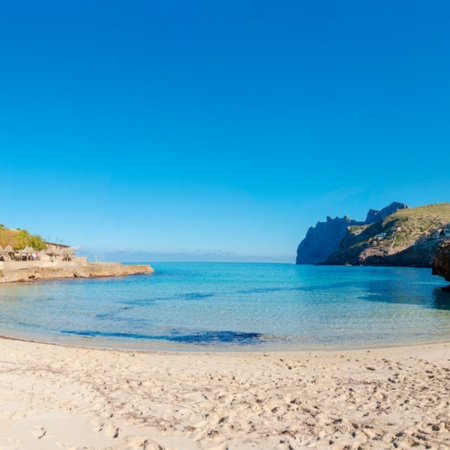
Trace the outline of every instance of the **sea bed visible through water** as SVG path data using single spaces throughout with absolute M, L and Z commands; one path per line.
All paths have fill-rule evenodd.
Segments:
M 450 293 L 442 289 L 446 284 L 442 278 L 432 276 L 430 269 L 368 267 L 300 266 L 286 264 L 226 263 L 160 263 L 151 265 L 157 270 L 154 274 L 119 278 L 62 280 L 2 286 L 0 290 L 0 333 L 7 336 L 50 342 L 89 346 L 142 350 L 273 350 L 359 348 L 416 344 L 450 340 Z

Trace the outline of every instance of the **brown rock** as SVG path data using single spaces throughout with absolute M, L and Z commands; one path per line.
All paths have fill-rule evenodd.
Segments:
M 433 275 L 438 275 L 444 278 L 445 280 L 450 282 L 450 242 L 445 242 L 438 248 L 436 252 L 435 257 L 432 268 Z

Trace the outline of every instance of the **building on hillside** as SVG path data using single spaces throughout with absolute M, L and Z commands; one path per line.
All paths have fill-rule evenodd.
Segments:
M 14 250 L 11 245 L 7 245 L 4 249 L 2 253 L 2 260 L 5 261 L 14 261 L 16 252 Z
M 44 242 L 47 246 L 47 250 L 39 252 L 39 259 L 45 261 L 50 261 L 54 262 L 61 261 L 72 261 L 75 252 L 70 246 L 56 243 Z
M 57 243 L 47 242 L 43 242 L 46 244 L 47 248 L 47 249 L 51 249 L 66 250 L 71 248 L 70 246 Z
M 24 249 L 16 250 L 9 244 L 3 249 L 0 245 L 0 262 L 9 264 L 21 262 L 37 262 L 42 261 L 44 264 L 64 262 L 74 262 L 78 264 L 83 264 L 87 262 L 86 258 L 75 257 L 75 252 L 73 248 L 67 245 L 52 243 L 46 243 L 47 246 L 46 250 L 38 251 L 27 245 Z

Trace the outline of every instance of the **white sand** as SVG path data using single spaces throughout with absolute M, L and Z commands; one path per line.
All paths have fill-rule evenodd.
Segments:
M 450 448 L 450 344 L 364 351 L 269 353 L 140 353 L 76 348 L 0 339 L 0 449 L 222 449 L 271 449 L 328 448 L 345 449 L 429 448 L 438 449 Z

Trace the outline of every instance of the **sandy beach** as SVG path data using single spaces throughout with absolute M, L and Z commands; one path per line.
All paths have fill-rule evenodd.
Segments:
M 360 351 L 271 353 L 147 353 L 68 347 L 5 339 L 0 339 L 0 449 L 11 449 L 268 449 L 330 448 L 343 449 L 430 448 L 439 449 L 450 448 L 450 344 L 441 344 Z

